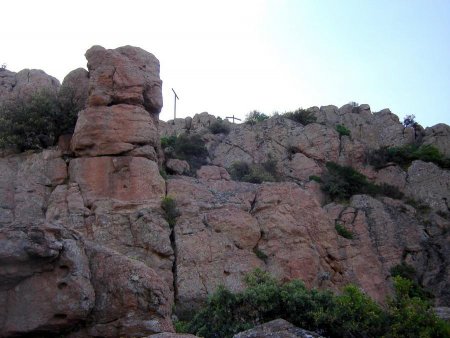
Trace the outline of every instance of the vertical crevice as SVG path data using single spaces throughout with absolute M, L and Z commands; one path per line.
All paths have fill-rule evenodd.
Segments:
M 176 305 L 178 297 L 177 278 L 177 255 L 178 255 L 176 243 L 176 240 L 175 225 L 171 230 L 169 238 L 174 255 L 174 257 L 172 265 L 173 285 L 174 297 L 174 302 Z
M 178 296 L 177 279 L 177 274 L 178 252 L 176 242 L 176 232 L 175 230 L 177 219 L 180 215 L 179 211 L 177 208 L 176 202 L 173 198 L 168 195 L 168 186 L 167 181 L 165 181 L 166 187 L 165 196 L 161 203 L 161 207 L 164 212 L 164 217 L 168 224 L 170 229 L 169 240 L 170 238 L 170 243 L 173 253 L 172 271 L 173 281 L 174 302 L 176 305 Z

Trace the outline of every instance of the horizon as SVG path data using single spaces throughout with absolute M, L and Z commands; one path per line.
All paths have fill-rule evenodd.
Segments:
M 173 118 L 173 87 L 180 99 L 177 103 L 177 117 L 181 118 L 205 112 L 224 118 L 233 115 L 243 120 L 250 111 L 257 110 L 268 115 L 315 106 L 333 105 L 340 107 L 352 101 L 370 105 L 373 113 L 388 107 L 402 122 L 405 115 L 415 115 L 417 122 L 426 127 L 441 123 L 450 124 L 450 46 L 446 41 L 450 33 L 450 2 L 439 0 L 430 4 L 420 0 L 391 2 L 386 0 L 373 3 L 351 0 L 343 2 L 328 1 L 264 1 L 250 0 L 243 3 L 236 1 L 219 2 L 193 1 L 187 4 L 180 1 L 148 1 L 143 5 L 131 0 L 126 7 L 118 1 L 89 3 L 85 1 L 66 4 L 56 4 L 49 1 L 34 3 L 22 0 L 5 4 L 5 13 L 17 13 L 24 8 L 29 9 L 20 17 L 25 24 L 17 25 L 15 16 L 6 16 L 0 64 L 6 63 L 8 70 L 17 72 L 24 68 L 41 69 L 61 81 L 71 70 L 81 67 L 86 69 L 85 50 L 96 44 L 111 49 L 127 44 L 140 47 L 155 55 L 160 61 L 164 103 L 160 118 L 167 121 Z M 92 23 L 86 23 L 80 19 L 92 13 Z

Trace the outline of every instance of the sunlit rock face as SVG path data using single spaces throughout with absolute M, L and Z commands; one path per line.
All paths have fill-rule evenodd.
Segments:
M 66 76 L 61 89 L 84 110 L 80 111 L 70 149 L 67 140 L 60 141 L 61 149 L 9 156 L 0 159 L 0 301 L 2 309 L 0 316 L 0 332 L 5 336 L 40 333 L 47 334 L 64 331 L 74 337 L 136 337 L 161 332 L 174 332 L 170 317 L 173 300 L 173 250 L 170 240 L 170 229 L 164 217 L 160 205 L 165 193 L 165 183 L 159 173 L 158 162 L 159 135 L 158 126 L 158 114 L 162 106 L 161 85 L 158 60 L 151 54 L 139 48 L 127 46 L 112 51 L 96 46 L 86 52 L 89 72 L 79 68 Z M 23 71 L 16 74 L 2 70 L 2 95 L 23 97 L 42 87 L 58 93 L 59 83 L 41 71 Z M 29 83 L 23 80 L 28 75 Z
M 120 155 L 127 153 L 134 156 L 138 154 L 155 160 L 159 144 L 158 121 L 158 116 L 162 106 L 162 94 L 161 90 L 162 82 L 159 77 L 159 61 L 150 53 L 136 47 L 126 46 L 111 50 L 98 46 L 94 46 L 86 52 L 89 72 L 89 92 L 87 100 L 87 109 L 80 111 L 72 142 L 72 148 L 77 156 Z
M 24 73 L 38 88 L 47 87 L 56 92 L 70 88 L 81 107 L 73 138 L 62 139 L 57 148 L 0 157 L 0 310 L 0 331 L 3 336 L 66 334 L 69 338 L 90 337 L 145 337 L 154 333 L 173 332 L 171 316 L 174 312 L 181 318 L 190 317 L 221 284 L 236 292 L 245 288 L 244 276 L 256 268 L 264 269 L 281 281 L 301 279 L 309 286 L 337 290 L 353 282 L 380 303 L 392 292 L 391 267 L 404 262 L 416 268 L 418 280 L 434 294 L 436 305 L 449 306 L 450 262 L 448 220 L 450 181 L 449 171 L 430 163 L 415 160 L 408 169 L 391 163 L 378 170 L 368 164 L 368 152 L 386 146 L 399 146 L 421 141 L 445 150 L 449 143 L 448 126 L 440 125 L 420 131 L 420 140 L 414 128 L 405 128 L 388 109 L 373 114 L 368 105 L 313 107 L 307 110 L 317 118 L 316 122 L 305 125 L 279 116 L 251 125 L 226 123 L 229 133 L 212 133 L 210 127 L 219 120 L 207 112 L 168 123 L 157 120 L 162 101 L 158 59 L 141 49 L 128 46 L 111 50 L 96 45 L 87 51 L 88 71 L 79 68 L 68 75 L 61 86 L 42 71 L 0 72 L 0 99 L 10 95 L 28 95 L 32 87 L 24 84 Z M 346 203 L 330 202 L 315 180 L 326 171 L 327 161 L 351 166 L 375 182 L 394 185 L 407 196 L 403 201 L 380 196 L 354 195 Z M 165 159 L 160 147 L 160 137 L 183 134 L 200 135 L 209 153 L 196 174 L 187 159 Z M 233 181 L 230 168 L 238 160 L 261 166 L 270 161 L 277 181 L 259 183 Z M 170 227 L 161 202 L 167 196 L 176 201 L 176 221 Z M 406 203 L 407 197 L 426 203 L 431 207 L 425 211 Z M 335 229 L 338 224 L 352 233 L 353 238 L 345 238 Z M 336 128 L 339 123 L 350 131 L 350 135 L 340 135 Z M 170 175 L 165 179 L 159 174 L 163 163 Z

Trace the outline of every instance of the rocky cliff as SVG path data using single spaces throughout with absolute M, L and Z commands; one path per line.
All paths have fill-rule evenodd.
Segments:
M 128 46 L 110 50 L 95 45 L 86 52 L 89 72 L 81 69 L 71 72 L 60 87 L 57 81 L 41 71 L 25 70 L 16 74 L 5 70 L 0 72 L 0 98 L 25 95 L 43 87 L 57 91 L 66 86 L 76 89 L 76 97 L 83 103 L 72 138 L 61 137 L 58 147 L 36 152 L 6 155 L 0 158 L 0 309 L 0 335 L 5 337 L 32 334 L 66 333 L 69 337 L 141 337 L 160 332 L 173 332 L 171 314 L 187 317 L 221 284 L 235 291 L 243 289 L 243 276 L 257 267 L 268 271 L 280 280 L 302 279 L 309 287 L 338 289 L 352 282 L 381 303 L 391 291 L 390 269 L 403 262 L 415 267 L 419 282 L 435 295 L 435 306 L 450 306 L 449 229 L 450 172 L 435 164 L 417 160 L 408 167 L 390 163 L 378 169 L 367 162 L 370 152 L 385 147 L 401 146 L 416 143 L 432 145 L 449 157 L 450 128 L 442 124 L 426 129 L 404 127 L 388 109 L 372 114 L 369 105 L 309 108 L 317 122 L 304 125 L 279 115 L 254 125 L 223 122 L 229 133 L 213 133 L 211 126 L 219 120 L 206 113 L 165 123 L 157 118 L 162 105 L 159 62 L 153 55 L 141 49 Z M 313 177 L 325 174 L 328 161 L 355 168 L 374 182 L 394 185 L 407 197 L 395 199 L 384 196 L 354 195 L 346 203 L 329 200 Z M 160 138 L 184 134 L 195 135 L 206 145 L 207 154 L 198 167 L 161 149 Z M 251 165 L 261 165 L 270 161 L 277 178 L 274 182 L 253 183 L 233 181 L 229 173 L 234 163 L 243 161 Z M 166 196 L 176 202 L 176 220 L 171 223 L 160 203 Z M 336 230 L 337 223 L 352 232 L 352 238 L 344 238 Z M 343 136 L 336 129 L 337 125 L 345 126 L 349 133 Z M 174 175 L 161 177 L 163 168 Z

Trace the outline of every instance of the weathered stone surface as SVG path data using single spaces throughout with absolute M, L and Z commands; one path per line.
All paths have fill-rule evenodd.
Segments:
M 151 269 L 141 262 L 132 260 L 105 248 L 92 243 L 87 243 L 87 252 L 90 262 L 92 274 L 92 283 L 96 296 L 95 306 L 90 314 L 89 324 L 81 331 L 82 335 L 93 337 L 131 337 L 142 336 L 162 332 L 173 332 L 173 327 L 170 318 L 170 313 L 172 304 L 169 289 L 160 277 Z
M 234 291 L 240 290 L 244 287 L 242 277 L 257 267 L 262 267 L 264 263 L 258 259 L 252 249 L 258 241 L 261 235 L 255 219 L 249 214 L 254 196 L 255 185 L 228 181 L 201 180 L 185 177 L 180 177 L 168 180 L 167 194 L 175 199 L 181 215 L 178 219 L 175 227 L 176 267 L 176 291 L 177 311 L 181 316 L 192 314 L 192 309 L 203 303 L 207 295 L 213 292 L 220 283 Z
M 423 139 L 423 144 L 429 144 L 434 146 L 439 149 L 440 152 L 446 157 L 450 157 L 450 126 L 445 124 L 441 123 L 434 126 L 425 129 L 425 135 Z
M 197 176 L 199 179 L 212 180 L 224 180 L 228 181 L 232 179 L 231 178 L 227 170 L 224 168 L 216 166 L 203 166 L 198 170 L 197 171 Z
M 280 117 L 274 117 L 253 126 L 244 125 L 235 126 L 226 138 L 211 142 L 216 143 L 208 146 L 213 164 L 228 168 L 234 163 L 240 161 L 251 163 L 262 163 L 270 159 L 277 161 L 277 171 L 293 179 L 308 180 L 310 175 L 320 174 L 322 170 L 319 163 L 327 161 L 338 161 L 340 141 L 337 132 L 332 128 L 314 123 L 304 126 L 291 120 Z
M 137 47 L 127 46 L 121 47 L 113 50 L 104 48 L 100 46 L 93 46 L 85 54 L 88 61 L 88 67 L 90 75 L 90 93 L 88 101 L 88 106 L 107 106 L 122 103 L 142 106 L 149 112 L 153 114 L 158 114 L 162 107 L 162 96 L 161 87 L 162 83 L 159 77 L 159 61 L 151 54 Z
M 414 199 L 419 202 L 424 202 L 434 209 L 443 212 L 449 212 L 450 208 L 450 171 L 441 169 L 436 164 L 419 161 L 414 161 L 408 169 L 405 190 L 406 195 Z
M 51 187 L 66 179 L 67 174 L 65 162 L 60 158 L 60 152 L 52 150 L 47 150 L 39 153 L 24 154 L 0 158 L 0 224 L 7 224 L 11 223 L 24 224 L 38 224 L 45 218 L 44 213 L 46 206 L 47 200 L 51 192 Z
M 187 161 L 176 159 L 168 159 L 166 162 L 166 167 L 169 171 L 169 172 L 180 175 L 188 173 L 190 171 L 190 167 Z
M 66 104 L 75 105 L 76 107 L 80 107 L 80 109 L 85 109 L 89 93 L 89 75 L 88 71 L 82 68 L 77 68 L 66 75 L 62 83 L 61 87 L 59 91 L 59 99 L 62 104 Z
M 139 157 L 110 157 L 105 156 L 101 157 L 77 158 L 71 161 L 69 167 L 70 181 L 78 183 L 87 207 L 92 206 L 97 201 L 103 200 L 116 201 L 126 203 L 138 203 L 145 204 L 145 202 L 154 201 L 160 202 L 165 193 L 165 183 L 162 177 L 160 176 L 158 167 L 156 163 L 145 158 Z
M 94 292 L 90 280 L 91 276 L 87 257 L 85 253 L 83 244 L 77 237 L 66 232 L 60 225 L 42 225 L 29 227 L 8 227 L 0 230 L 0 239 L 2 243 L 0 251 L 0 299 L 6 301 L 0 316 L 0 331 L 4 337 L 36 331 L 47 332 L 57 332 L 61 329 L 68 328 L 84 320 L 94 306 Z
M 375 181 L 379 184 L 383 184 L 383 183 L 391 185 L 397 187 L 400 191 L 404 191 L 407 181 L 407 175 L 405 171 L 398 166 L 394 165 L 379 170 L 377 173 L 376 179 Z
M 15 86 L 17 81 L 16 78 L 16 73 L 13 72 L 6 69 L 0 69 L 0 100 L 4 100 L 7 96 L 9 96 Z
M 283 162 L 283 174 L 287 177 L 300 180 L 308 180 L 310 176 L 314 175 L 319 176 L 322 174 L 323 170 L 317 163 L 315 160 L 308 157 L 301 153 L 294 153 L 290 159 Z
M 297 327 L 283 319 L 278 319 L 259 325 L 246 331 L 241 332 L 233 336 L 233 338 L 272 338 L 276 337 L 283 338 L 292 338 L 296 337 L 307 338 L 323 338 L 322 336 L 314 332 L 308 331 Z
M 46 74 L 44 71 L 35 69 L 25 69 L 20 71 L 16 75 L 16 81 L 12 91 L 11 95 L 16 98 L 26 99 L 33 94 L 43 91 L 47 91 L 55 94 L 58 92 L 60 85 L 59 81 L 55 78 L 51 76 Z
M 72 139 L 71 144 L 72 149 L 77 156 L 85 156 L 116 155 L 123 154 L 143 145 L 148 145 L 157 147 L 159 143 L 159 135 L 157 129 L 157 121 L 146 111 L 141 107 L 124 104 L 119 104 L 109 107 L 100 107 L 88 108 L 80 112 Z

